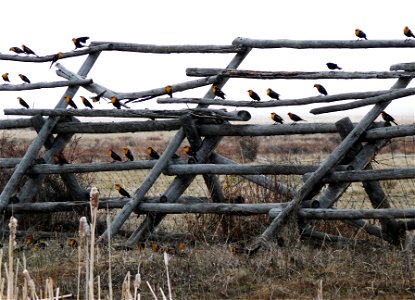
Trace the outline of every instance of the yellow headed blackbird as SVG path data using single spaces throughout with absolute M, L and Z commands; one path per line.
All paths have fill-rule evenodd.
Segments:
M 102 96 L 105 94 L 106 90 L 103 91 L 95 96 L 89 98 L 92 99 L 94 103 L 97 102 L 99 102 Z
M 76 248 L 78 247 L 78 243 L 76 239 L 72 238 L 71 237 L 68 241 L 70 247 L 72 248 Z
M 54 154 L 54 162 L 57 164 L 61 165 L 65 164 L 69 164 L 69 163 L 64 156 L 62 152 L 60 153 Z
M 51 68 L 54 63 L 58 60 L 62 58 L 63 56 L 62 52 L 59 52 L 53 56 L 52 61 L 50 67 Z
M 85 107 L 87 107 L 91 109 L 93 109 L 93 107 L 91 103 L 86 98 L 82 96 L 80 96 L 81 98 L 81 100 Z
M 148 147 L 147 149 L 147 153 L 150 159 L 159 159 L 160 157 L 158 153 L 151 147 Z
M 21 74 L 18 75 L 21 79 L 22 80 L 27 83 L 30 83 L 30 80 L 25 75 Z
M 252 90 L 249 90 L 247 91 L 250 97 L 254 100 L 259 101 L 261 100 L 257 93 Z
M 414 37 L 415 39 L 415 36 L 411 30 L 410 30 L 408 26 L 407 25 L 404 29 L 404 32 L 405 36 L 409 37 L 407 38 Z
M 154 242 L 152 245 L 152 251 L 156 253 L 159 252 L 160 248 L 160 247 L 157 242 Z
M 20 105 L 26 108 L 27 109 L 31 108 L 29 106 L 21 97 L 17 97 L 18 100 Z
M 322 85 L 318 84 L 314 84 L 314 87 L 317 88 L 318 92 L 323 95 L 327 95 L 328 94 L 326 90 Z
M 2 77 L 4 81 L 9 82 L 10 82 L 9 77 L 8 78 L 9 73 L 5 73 L 1 75 L 3 76 Z
M 128 147 L 123 147 L 123 151 L 128 160 L 133 161 L 134 161 L 134 158 L 131 151 Z
M 122 161 L 121 157 L 110 148 L 108 151 L 109 156 L 115 161 Z
M 114 107 L 118 108 L 116 109 L 121 109 L 121 102 L 116 98 L 118 97 L 113 96 L 112 98 L 111 96 L 111 101 Z
M 26 236 L 26 246 L 29 247 L 33 247 L 33 246 L 37 248 L 44 249 L 45 249 L 47 245 L 48 247 L 48 243 L 46 242 L 37 240 L 32 237 L 34 236 L 30 234 Z
M 124 197 L 126 197 L 131 198 L 130 194 L 119 184 L 117 184 L 119 183 L 115 184 L 115 187 L 118 192 Z
M 167 93 L 170 97 L 171 99 L 172 97 L 172 92 L 173 94 L 172 89 L 173 88 L 169 85 L 168 84 L 165 88 L 166 95 Z
M 80 37 L 76 38 L 73 38 L 72 40 L 75 46 L 75 49 L 79 48 L 86 47 L 85 42 L 86 44 L 86 41 L 90 38 L 88 37 Z
M 382 111 L 381 114 L 382 117 L 385 122 L 391 123 L 391 122 L 395 124 L 395 125 L 399 125 L 395 122 L 395 119 L 390 115 L 384 111 Z
M 290 112 L 288 112 L 288 115 L 290 119 L 294 122 L 303 121 L 307 121 L 303 119 L 297 115 Z
M 77 106 L 74 102 L 70 96 L 65 96 L 65 100 L 68 105 L 75 109 L 77 109 Z
M 16 54 L 20 54 L 24 53 L 24 51 L 18 47 L 11 47 L 9 50 L 16 53 Z
M 215 84 L 213 86 L 212 84 L 211 90 L 214 95 L 222 99 L 225 99 L 226 94 Z
M 339 69 L 337 70 L 342 70 L 342 68 L 338 66 L 338 65 L 334 63 L 329 62 L 326 64 L 327 66 L 330 70 L 334 70 Z
M 367 40 L 366 34 L 361 30 L 359 29 L 355 29 L 355 34 L 358 38 Z
M 30 49 L 30 48 L 23 44 L 21 47 L 22 47 L 23 52 L 29 55 L 31 55 L 29 54 L 35 55 L 37 56 L 35 52 Z
M 196 156 L 196 152 L 192 147 L 187 145 L 186 147 L 185 145 L 183 149 L 186 154 L 190 156 L 194 156 L 192 157 Z
M 275 125 L 277 123 L 283 124 L 283 120 L 281 116 L 280 116 L 274 112 L 272 112 L 271 115 L 271 119 L 275 121 Z
M 279 97 L 281 96 L 270 88 L 269 87 L 266 91 L 267 95 L 273 99 L 280 100 Z

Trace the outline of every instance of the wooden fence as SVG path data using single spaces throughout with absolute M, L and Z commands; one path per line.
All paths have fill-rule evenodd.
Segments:
M 409 48 L 415 48 L 415 40 L 323 41 L 260 40 L 236 38 L 231 45 L 181 45 L 167 46 L 104 42 L 92 42 L 89 47 L 64 53 L 57 66 L 56 74 L 66 80 L 12 85 L 6 84 L 0 85 L 0 91 L 15 91 L 45 88 L 67 87 L 55 109 L 4 109 L 5 115 L 23 116 L 17 119 L 0 120 L 0 129 L 34 128 L 38 133 L 23 156 L 18 158 L 0 158 L 0 168 L 12 168 L 13 172 L 0 194 L 0 210 L 13 213 L 64 211 L 82 208 L 88 205 L 88 193 L 75 178 L 74 173 L 148 169 L 148 174 L 130 199 L 104 199 L 101 207 L 120 208 L 111 224 L 110 235 L 116 235 L 133 211 L 147 216 L 125 243 L 131 247 L 146 239 L 168 213 L 269 214 L 272 220 L 266 230 L 249 245 L 249 251 L 255 251 L 278 235 L 290 217 L 295 216 L 304 220 L 305 228 L 309 219 L 340 219 L 398 246 L 413 223 L 415 215 L 414 209 L 393 209 L 378 180 L 415 179 L 415 167 L 374 170 L 370 165 L 377 153 L 394 138 L 415 135 L 415 124 L 392 126 L 373 122 L 393 100 L 414 95 L 415 88 L 406 88 L 415 75 L 415 63 L 392 65 L 390 71 L 374 72 L 299 72 L 239 70 L 239 66 L 253 49 L 275 49 L 279 48 L 316 49 Z M 179 110 L 67 110 L 66 96 L 73 97 L 81 87 L 92 93 L 102 93 L 105 98 L 117 97 L 123 105 L 133 102 L 144 101 L 167 94 L 164 86 L 137 92 L 116 92 L 87 77 L 102 51 L 116 51 L 159 54 L 184 53 L 235 54 L 224 69 L 188 68 L 186 75 L 201 78 L 171 85 L 172 91 L 177 92 L 214 84 L 221 88 L 232 78 L 271 79 L 397 79 L 396 83 L 388 90 L 346 93 L 297 99 L 253 102 L 236 99 L 217 100 L 209 87 L 204 98 L 157 98 L 158 103 L 178 103 L 197 104 L 196 108 Z M 317 133 L 338 133 L 342 139 L 332 153 L 318 165 L 240 164 L 216 153 L 215 149 L 223 136 L 267 136 Z M 53 161 L 54 154 L 60 153 L 75 133 L 118 133 L 144 131 L 176 131 L 174 136 L 158 160 L 145 160 L 125 162 L 72 164 L 56 165 Z M 227 111 L 220 109 L 208 109 L 212 105 L 257 108 L 312 104 L 320 102 L 323 106 L 312 109 L 311 113 L 320 114 L 372 105 L 370 111 L 357 123 L 353 124 L 347 117 L 335 123 L 314 123 L 287 125 L 232 124 L 232 121 L 249 121 L 252 115 L 246 110 Z M 282 195 L 287 203 L 249 204 L 228 204 L 218 177 L 219 173 L 237 175 Z M 31 203 L 48 174 L 60 174 L 74 202 Z M 362 182 L 374 209 L 335 209 L 332 207 L 352 182 Z M 183 193 L 198 174 L 203 175 L 210 197 L 183 197 Z M 147 193 L 162 173 L 175 178 L 161 197 L 148 197 Z M 187 159 L 170 160 L 185 138 L 196 152 L 191 164 Z M 51 62 L 54 54 L 39 57 L 1 54 L 0 59 L 32 63 Z M 296 190 L 266 175 L 303 175 L 303 185 Z M 87 56 L 77 73 L 64 67 L 61 62 L 73 56 Z M 76 117 L 91 117 L 132 118 L 132 121 L 80 122 Z M 367 222 L 368 218 L 380 219 L 380 227 Z M 37 159 L 42 148 L 46 149 L 42 164 Z M 324 104 L 350 99 L 346 104 L 328 105 Z M 13 205 L 9 203 L 12 196 L 20 202 Z M 107 232 L 103 232 L 100 240 L 107 238 Z M 23 180 L 23 186 L 16 190 Z

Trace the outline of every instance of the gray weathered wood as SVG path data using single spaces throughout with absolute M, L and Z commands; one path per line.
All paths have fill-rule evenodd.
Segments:
M 104 109 L 39 109 L 4 109 L 4 114 L 7 115 L 33 116 L 37 115 L 48 116 L 66 116 L 89 117 L 104 117 L 127 118 L 159 118 L 163 119 L 168 118 L 175 118 L 189 114 L 198 117 L 200 117 L 229 120 L 248 121 L 251 117 L 249 112 L 244 110 L 238 111 L 227 112 L 222 109 L 199 109 L 166 110 L 154 110 L 144 109 L 136 110 L 138 109 L 120 110 L 116 109 L 112 110 Z
M 342 160 L 352 146 L 358 141 L 360 137 L 385 108 L 386 108 L 393 98 L 390 97 L 383 100 L 386 101 L 378 103 L 363 117 L 361 121 L 343 141 L 334 150 L 321 164 L 319 168 L 308 179 L 299 190 L 297 195 L 289 205 L 280 213 L 278 217 L 274 219 L 268 227 L 262 234 L 253 244 L 253 249 L 258 248 L 263 242 L 268 240 L 273 236 L 277 235 L 281 229 L 282 225 L 286 223 L 289 217 L 291 217 L 298 209 L 299 205 L 312 190 L 315 185 L 319 183 L 324 176 L 340 161 Z M 406 78 L 404 79 L 400 78 L 391 89 L 403 88 L 408 85 L 411 80 Z M 384 96 L 376 96 L 379 97 L 386 97 Z
M 1 120 L 0 121 L 0 129 L 13 129 L 26 128 L 30 128 L 32 124 L 31 125 L 31 120 L 28 118 L 21 118 L 17 119 Z
M 347 110 L 361 107 L 375 104 L 383 102 L 397 99 L 410 96 L 415 94 L 415 88 L 408 88 L 406 89 L 402 89 L 390 91 L 389 93 L 360 100 L 353 101 L 348 103 L 329 106 L 315 108 L 310 110 L 310 113 L 315 114 L 319 114 Z
M 46 122 L 36 137 L 28 148 L 22 160 L 15 169 L 14 172 L 4 187 L 0 195 L 0 211 L 2 211 L 7 204 L 12 195 L 28 169 L 39 152 L 42 146 L 52 132 L 59 119 L 57 118 L 49 118 Z M 87 74 L 94 64 L 99 55 L 99 52 L 89 55 L 80 69 L 78 73 L 82 76 L 86 76 Z M 58 103 L 56 108 L 64 108 L 67 104 L 65 100 L 66 95 L 73 97 L 80 86 L 73 86 L 68 88 Z
M 405 77 L 415 77 L 415 72 L 387 71 L 369 71 L 365 72 L 359 71 L 351 72 L 343 71 L 339 72 L 335 71 L 269 71 L 244 70 L 238 69 L 239 70 L 229 69 L 228 70 L 217 68 L 186 68 L 186 76 L 202 77 L 218 75 L 233 78 L 258 79 L 264 80 L 283 79 L 287 80 L 294 79 L 298 80 L 299 79 L 311 80 L 320 79 L 389 79 Z
M 158 98 L 157 102 L 161 104 L 175 104 L 179 103 L 196 104 L 204 104 L 225 106 L 246 107 L 278 107 L 293 106 L 318 103 L 326 103 L 354 99 L 368 98 L 384 94 L 390 92 L 386 90 L 387 91 L 377 91 L 359 92 L 345 93 L 323 96 L 322 95 L 296 99 L 285 99 L 277 100 L 269 99 L 265 100 L 265 98 L 259 102 L 253 101 L 247 97 L 248 100 L 226 99 L 228 100 L 218 99 L 192 98 Z
M 104 96 L 108 98 L 115 96 L 119 99 L 130 99 L 127 101 L 133 101 L 139 98 L 152 97 L 160 96 L 166 94 L 165 86 L 139 92 L 117 92 L 112 90 L 97 83 L 93 83 L 83 87 L 90 92 L 98 94 L 105 91 Z M 194 80 L 188 81 L 181 83 L 174 84 L 170 84 L 173 92 L 174 93 L 187 90 L 204 86 L 211 84 L 217 80 L 217 76 L 210 77 Z M 58 63 L 56 65 L 57 69 L 56 74 L 59 76 L 69 80 L 69 79 L 73 78 L 82 79 L 73 72 L 67 69 L 62 65 Z
M 234 45 L 240 45 L 253 48 L 259 48 L 263 49 L 270 48 L 282 48 L 305 49 L 333 49 L 342 48 L 347 49 L 382 48 L 415 48 L 415 40 L 406 40 L 403 38 L 399 40 L 358 40 L 354 39 L 350 40 L 296 40 L 280 39 L 274 40 L 254 39 L 238 37 L 231 43 Z
M 412 72 L 410 71 L 415 71 L 415 62 L 411 62 L 409 63 L 403 63 L 395 64 L 389 67 L 391 71 L 400 70 L 407 71 Z
M 364 137 L 365 140 L 370 140 L 387 139 L 397 137 L 401 137 L 415 135 L 415 124 L 408 124 L 406 125 L 391 126 L 382 128 L 376 128 L 368 130 L 365 134 Z
M 376 219 L 388 217 L 397 218 L 415 218 L 415 209 L 411 208 L 399 209 L 395 208 L 373 209 L 324 209 L 300 208 L 298 212 L 299 216 L 305 219 L 321 219 L 332 220 L 355 219 Z M 272 218 L 277 218 L 282 211 L 283 210 L 278 208 L 274 209 L 274 208 L 269 211 L 269 216 Z
M 1 84 L 0 87 L 0 91 L 20 91 L 40 89 L 47 88 L 66 87 L 77 86 L 83 86 L 93 83 L 92 79 L 73 79 L 75 80 L 70 80 L 46 82 L 41 82 L 18 84 Z

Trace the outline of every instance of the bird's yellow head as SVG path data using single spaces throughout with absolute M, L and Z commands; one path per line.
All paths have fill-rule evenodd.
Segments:
M 111 155 L 113 151 L 112 148 L 109 148 L 108 150 L 108 154 Z
M 266 91 L 267 95 L 270 95 L 271 94 L 271 90 L 269 87 Z
M 76 43 L 77 41 L 77 39 L 76 38 L 72 38 L 73 43 Z
M 125 154 L 129 152 L 129 148 L 127 147 L 123 147 L 123 151 Z
M 271 118 L 274 119 L 274 118 L 276 114 L 277 113 L 273 112 L 271 114 Z
M 188 154 L 190 151 L 190 146 L 187 145 L 186 147 L 185 145 L 183 149 L 186 154 Z
M 24 76 L 23 74 L 18 74 L 18 75 L 22 80 Z
M 11 47 L 10 49 L 9 47 L 9 51 L 11 51 L 15 52 L 16 48 L 15 47 Z
M 58 52 L 57 55 L 58 60 L 59 59 L 63 58 L 63 53 L 62 52 Z
M 33 242 L 33 235 L 30 234 L 26 236 L 26 243 L 28 244 L 32 244 Z
M 216 84 L 212 85 L 211 89 L 213 93 L 216 93 L 217 89 L 218 88 Z
M 19 101 L 23 99 L 21 97 L 17 97 L 17 98 Z
M 21 46 L 23 49 L 26 48 L 26 47 L 23 43 Z
M 169 85 L 168 84 L 165 88 L 165 92 L 168 94 L 172 93 L 172 87 Z
M 80 97 L 83 103 L 86 99 L 84 96 L 80 96 Z
M 118 192 L 121 188 L 121 185 L 118 183 L 117 184 L 116 182 L 115 187 Z
M 320 89 L 320 84 L 314 84 L 313 88 L 314 87 L 318 89 L 319 87 Z
M 68 104 L 71 100 L 71 97 L 69 96 L 65 96 L 65 100 Z
M 113 96 L 111 98 L 111 102 L 114 103 L 116 103 L 118 101 L 117 97 Z
M 149 156 L 153 150 L 153 148 L 149 146 L 147 149 L 147 152 Z
M 251 89 L 247 91 L 250 95 L 251 94 L 253 93 L 253 89 L 252 91 Z
M 7 78 L 9 74 L 10 73 L 6 73 L 2 74 L 3 79 L 4 78 Z
M 72 238 L 70 238 L 69 241 L 69 246 L 73 248 L 77 247 L 77 243 L 76 239 Z
M 290 112 L 288 112 L 288 116 L 291 117 L 294 115 Z

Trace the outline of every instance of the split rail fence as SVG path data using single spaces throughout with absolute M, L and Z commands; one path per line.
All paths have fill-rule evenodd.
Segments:
M 311 232 L 310 219 L 338 219 L 396 245 L 402 241 L 406 230 L 414 229 L 415 208 L 392 208 L 379 180 L 415 179 L 415 168 L 373 169 L 371 164 L 378 152 L 394 138 L 415 135 L 415 124 L 392 126 L 374 121 L 393 100 L 414 95 L 415 88 L 406 88 L 415 75 L 415 63 L 393 65 L 388 72 L 298 72 L 239 70 L 239 66 L 252 50 L 285 48 L 310 49 L 415 48 L 415 40 L 324 41 L 260 40 L 236 38 L 231 45 L 188 45 L 166 46 L 105 42 L 93 42 L 87 47 L 76 51 L 64 52 L 56 66 L 56 74 L 66 80 L 53 82 L 41 82 L 18 85 L 0 84 L 0 91 L 30 90 L 43 88 L 68 87 L 54 109 L 4 109 L 5 115 L 23 116 L 16 119 L 0 120 L 0 129 L 34 128 L 38 133 L 22 158 L 0 158 L 0 168 L 13 168 L 13 172 L 0 194 L 0 210 L 7 213 L 65 211 L 88 206 L 88 193 L 75 178 L 74 173 L 148 169 L 148 173 L 131 198 L 102 199 L 101 207 L 120 208 L 111 223 L 110 234 L 116 235 L 133 211 L 147 216 L 125 243 L 132 248 L 150 235 L 167 214 L 193 213 L 246 214 L 269 214 L 272 220 L 266 230 L 250 244 L 249 251 L 255 251 L 278 235 L 291 217 L 301 219 L 302 232 Z M 166 95 L 165 87 L 129 93 L 116 92 L 88 78 L 89 73 L 103 51 L 117 51 L 156 54 L 185 53 L 235 54 L 224 69 L 187 68 L 186 75 L 201 78 L 171 85 L 173 93 L 209 85 L 204 98 L 190 98 L 162 97 L 157 99 L 157 103 L 175 103 L 198 104 L 195 108 L 171 110 L 98 109 L 90 110 L 67 110 L 65 96 L 73 97 L 81 87 L 95 94 L 103 93 L 104 98 L 117 97 L 124 105 Z M 224 136 L 262 136 L 306 134 L 337 133 L 342 139 L 333 152 L 317 166 L 270 164 L 241 164 L 216 153 L 215 149 Z M 221 89 L 230 78 L 247 78 L 259 80 L 280 79 L 368 79 L 396 79 L 396 83 L 388 90 L 347 93 L 298 99 L 254 102 L 250 101 L 216 99 L 209 87 L 214 83 Z M 52 157 L 61 151 L 76 133 L 93 134 L 140 132 L 145 131 L 176 131 L 174 136 L 158 160 L 143 160 L 126 162 L 69 164 L 55 165 Z M 348 118 L 344 118 L 335 123 L 312 123 L 275 125 L 239 124 L 252 118 L 250 113 L 240 107 L 251 108 L 302 105 L 322 102 L 322 106 L 311 110 L 312 115 L 352 109 L 370 105 L 372 109 L 355 125 Z M 252 182 L 279 194 L 284 203 L 249 204 L 228 204 L 217 175 L 221 174 L 239 175 Z M 60 174 L 73 200 L 68 202 L 31 203 L 48 174 Z M 332 207 L 353 182 L 362 182 L 374 209 L 336 209 Z M 202 175 L 210 195 L 206 197 L 191 197 L 182 195 L 197 175 Z M 304 174 L 304 181 L 300 188 L 294 189 L 281 182 L 276 182 L 267 175 Z M 161 174 L 175 177 L 161 197 L 146 196 Z M 54 56 L 28 56 L 0 54 L 0 59 L 33 63 L 51 62 Z M 185 138 L 196 152 L 194 158 L 175 160 L 170 159 Z M 77 73 L 64 67 L 61 62 L 73 56 L 87 56 Z M 92 117 L 132 118 L 132 121 L 96 122 L 79 121 L 76 117 Z M 210 105 L 239 108 L 232 113 L 222 109 L 209 109 Z M 329 105 L 323 104 L 343 100 L 351 100 L 345 104 Z M 46 149 L 42 163 L 37 159 L 42 148 Z M 368 219 L 380 219 L 379 226 L 369 223 Z M 12 196 L 19 203 L 10 204 Z M 106 231 L 99 239 L 108 237 Z

